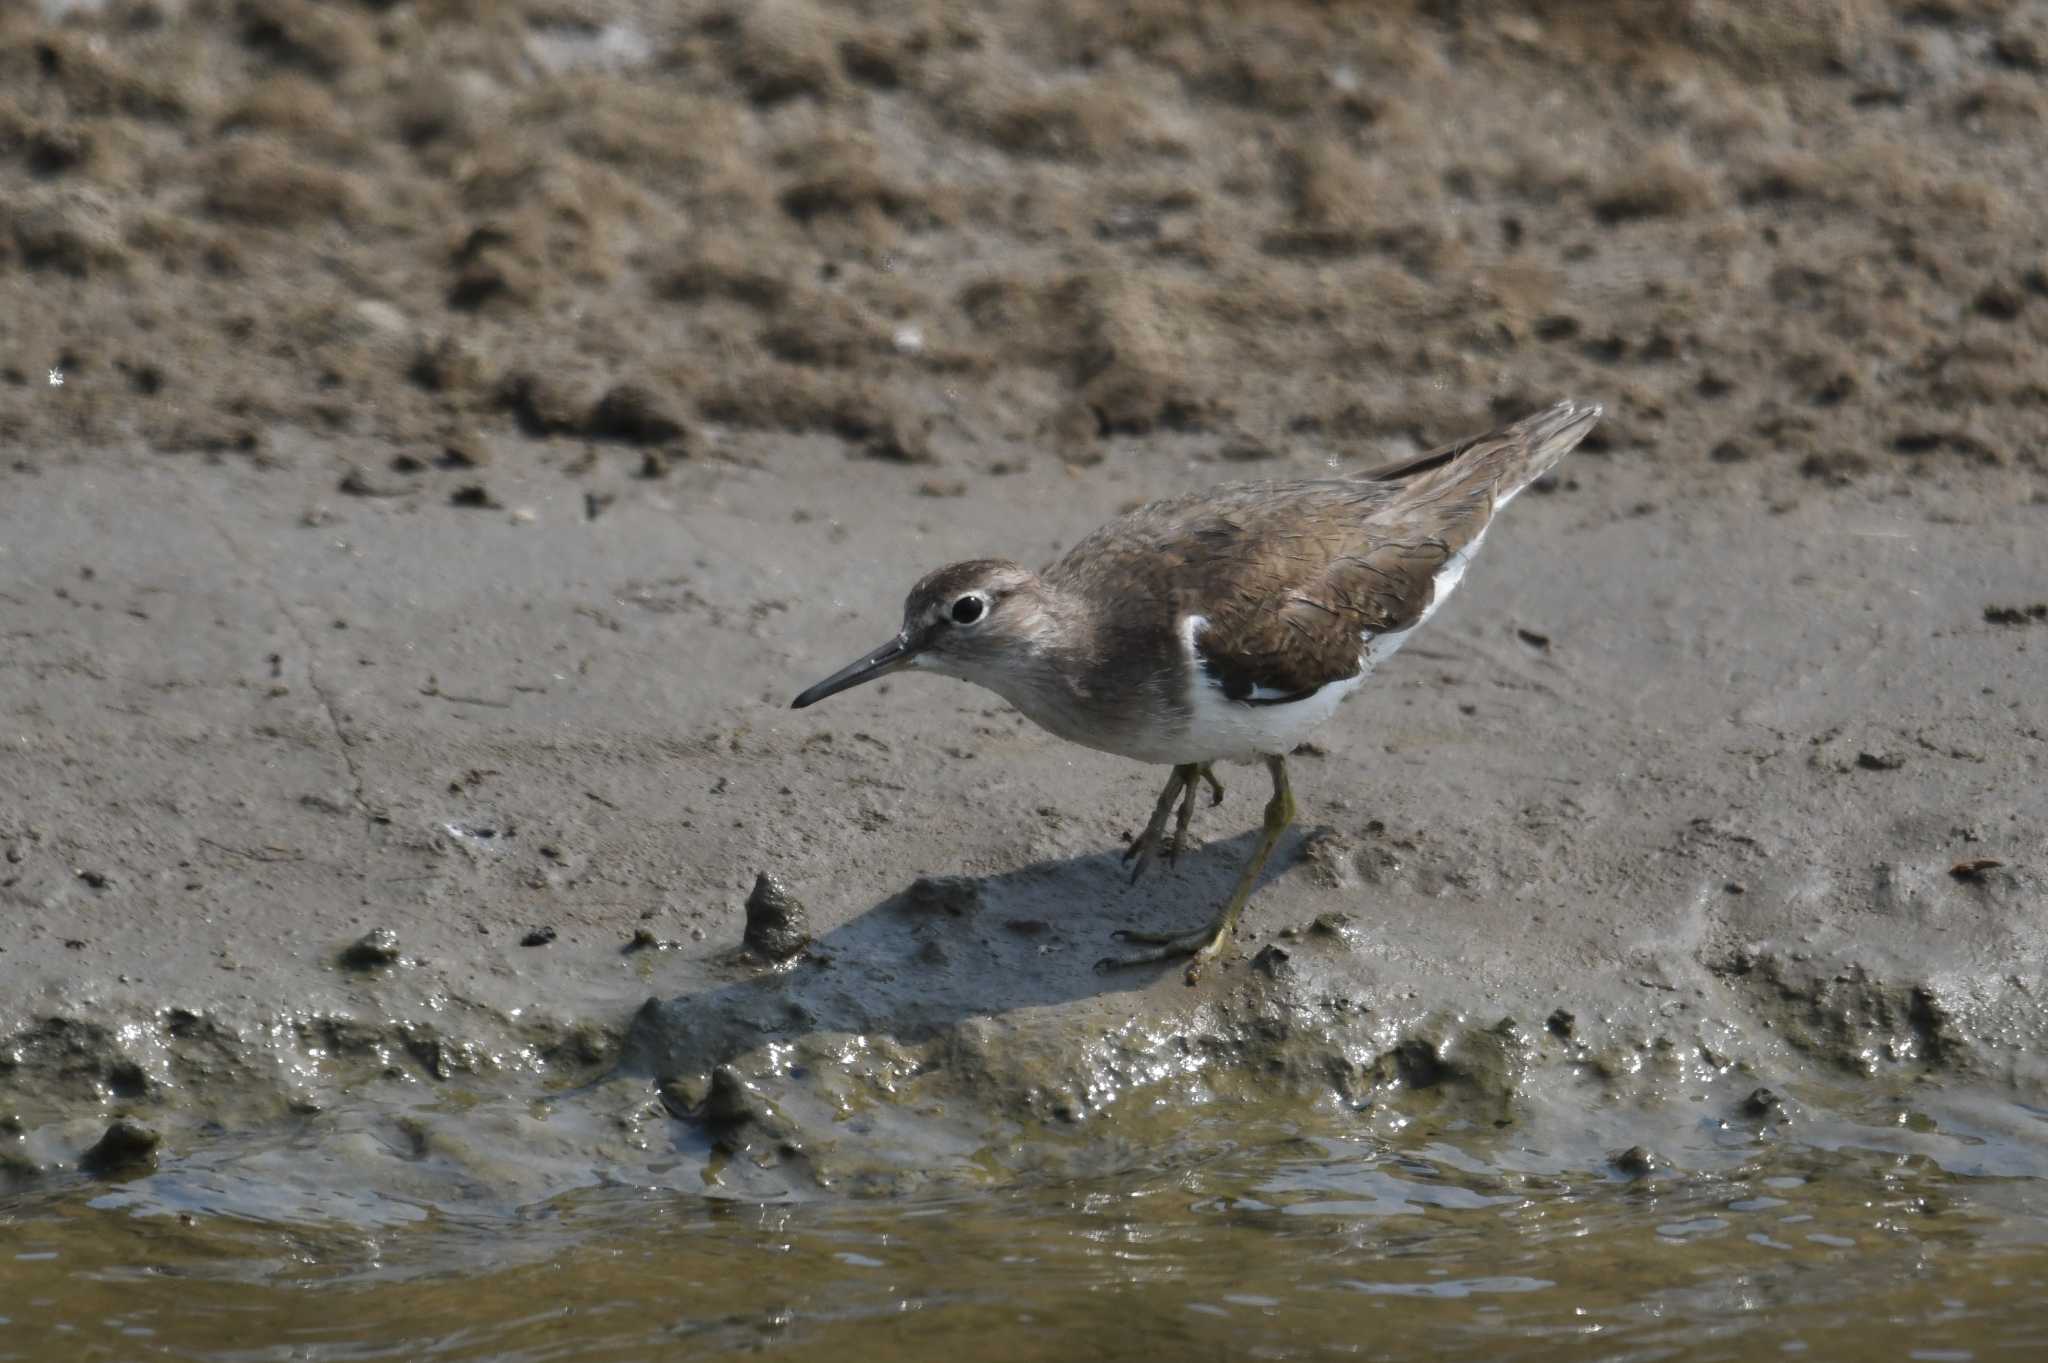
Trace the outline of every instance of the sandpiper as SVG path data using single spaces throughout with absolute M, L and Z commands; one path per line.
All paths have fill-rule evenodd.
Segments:
M 1599 405 L 1568 400 L 1513 424 L 1351 477 L 1230 485 L 1141 507 L 1101 527 L 1040 573 L 998 558 L 955 563 L 926 575 L 909 591 L 899 631 L 884 644 L 796 696 L 793 709 L 904 668 L 968 680 L 996 692 L 1045 730 L 1084 746 L 1172 768 L 1146 827 L 1125 853 L 1134 881 L 1162 850 L 1170 864 L 1186 838 L 1199 785 L 1223 797 L 1212 763 L 1264 761 L 1274 782 L 1261 833 L 1227 901 L 1206 927 L 1182 934 L 1118 932 L 1143 949 L 1103 959 L 1106 967 L 1190 957 L 1188 981 L 1230 936 L 1273 848 L 1296 813 L 1285 757 L 1423 623 L 1456 587 L 1497 511 L 1576 446 L 1603 413 Z

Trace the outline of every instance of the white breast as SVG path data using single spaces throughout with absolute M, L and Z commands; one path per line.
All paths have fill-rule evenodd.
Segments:
M 1354 691 L 1426 621 L 1456 587 L 1484 535 L 1484 530 L 1444 564 L 1435 577 L 1432 601 L 1410 628 L 1383 634 L 1362 633 L 1359 671 L 1351 676 L 1325 686 L 1302 699 L 1280 704 L 1249 704 L 1227 699 L 1220 686 L 1205 674 L 1195 643 L 1209 622 L 1202 615 L 1190 614 L 1179 620 L 1179 632 L 1190 675 L 1190 723 L 1177 743 L 1161 743 L 1158 754 L 1140 759 L 1157 762 L 1254 761 L 1264 755 L 1286 755 L 1334 713 L 1340 703 Z

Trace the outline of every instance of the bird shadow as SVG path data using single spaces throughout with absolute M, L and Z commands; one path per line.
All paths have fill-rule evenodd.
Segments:
M 994 1017 L 1142 990 L 1185 971 L 1182 961 L 1105 968 L 1103 958 L 1127 949 L 1113 935 L 1120 928 L 1177 933 L 1199 928 L 1220 908 L 1259 835 L 1254 831 L 1192 849 L 1172 866 L 1157 862 L 1136 885 L 1115 851 L 1049 860 L 989 876 L 924 875 L 829 930 L 786 963 L 772 963 L 741 947 L 710 961 L 701 986 L 647 1003 L 629 1030 L 623 1061 L 630 1071 L 673 1074 L 702 1073 L 769 1042 L 793 1042 L 820 1032 L 882 1037 L 908 1044 L 929 1040 L 971 1018 Z M 1266 864 L 1260 886 L 1285 872 L 1297 858 L 1306 829 L 1290 833 Z

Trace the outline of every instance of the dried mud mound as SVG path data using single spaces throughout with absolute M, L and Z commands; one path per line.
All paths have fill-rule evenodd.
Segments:
M 1013 458 L 1012 443 L 1087 462 L 1122 435 L 1182 430 L 1236 459 L 1459 432 L 1481 394 L 1504 413 L 1563 392 L 1599 393 L 1612 414 L 1595 439 L 1678 462 L 1755 460 L 1834 483 L 1903 463 L 2037 466 L 2048 427 L 2048 243 L 2037 204 L 2048 92 L 2048 12 L 2030 3 L 1261 6 L 1103 4 L 574 4 L 447 0 L 408 5 L 142 0 L 98 6 L 11 6 L 0 22 L 0 431 L 16 448 L 115 443 L 270 457 L 277 426 L 389 438 L 421 475 L 499 430 L 648 445 L 663 460 L 689 456 L 699 426 L 821 432 L 886 459 Z

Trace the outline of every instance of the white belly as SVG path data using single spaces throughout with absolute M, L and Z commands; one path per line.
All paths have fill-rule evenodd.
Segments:
M 1157 755 L 1145 754 L 1140 760 L 1174 764 L 1216 761 L 1254 761 L 1264 756 L 1285 756 L 1329 718 L 1341 703 L 1369 677 L 1378 664 L 1391 656 L 1424 624 L 1458 584 L 1484 532 L 1447 561 L 1437 575 L 1430 604 L 1409 628 L 1395 632 L 1361 635 L 1360 667 L 1356 674 L 1323 687 L 1300 700 L 1276 704 L 1250 704 L 1229 700 L 1205 674 L 1194 643 L 1208 622 L 1201 615 L 1184 616 L 1178 625 L 1191 676 L 1190 700 L 1191 716 L 1186 732 L 1175 742 L 1160 742 Z

